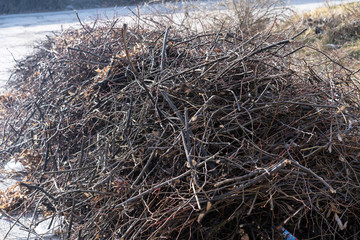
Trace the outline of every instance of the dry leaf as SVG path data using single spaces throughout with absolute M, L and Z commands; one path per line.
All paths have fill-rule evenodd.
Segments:
M 341 135 L 339 134 L 337 134 L 337 137 L 340 142 L 343 142 L 343 139 Z
M 249 234 L 245 234 L 245 235 L 241 237 L 241 240 L 249 240 L 250 239 L 248 235 Z
M 340 214 L 340 212 L 337 208 L 334 203 L 330 202 L 331 210 L 332 212 Z
M 201 213 L 198 217 L 197 221 L 199 224 L 205 215 L 205 213 Z
M 335 214 L 335 221 L 336 221 L 338 225 L 340 230 L 342 231 L 346 229 L 348 222 L 347 220 L 344 225 L 341 220 L 338 216 L 336 212 Z
M 211 209 L 212 205 L 210 201 L 207 202 L 206 212 L 207 212 Z
M 344 110 L 345 108 L 345 106 L 343 106 L 339 108 L 338 109 L 336 113 L 338 114 Z
M 339 155 L 339 160 L 342 162 L 346 162 L 345 157 L 343 155 Z

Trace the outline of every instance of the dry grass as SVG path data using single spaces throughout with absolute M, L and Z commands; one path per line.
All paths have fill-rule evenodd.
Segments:
M 293 29 L 306 28 L 308 29 L 302 37 L 303 42 L 310 45 L 327 52 L 333 57 L 339 60 L 343 59 L 343 63 L 356 69 L 358 66 L 360 42 L 360 3 L 350 3 L 347 4 L 318 8 L 312 11 L 296 14 L 278 27 L 281 29 Z M 308 53 L 305 55 L 309 56 L 312 55 Z

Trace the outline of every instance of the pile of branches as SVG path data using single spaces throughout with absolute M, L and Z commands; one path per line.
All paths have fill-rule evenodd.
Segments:
M 359 91 L 351 73 L 331 59 L 328 64 L 331 70 L 319 73 L 310 66 L 295 68 L 293 56 L 301 46 L 296 41 L 296 35 L 274 34 L 268 31 L 249 36 L 235 26 L 229 30 L 193 32 L 178 26 L 147 29 L 140 24 L 130 27 L 115 22 L 108 24 L 67 31 L 41 44 L 37 53 L 20 62 L 9 84 L 13 89 L 11 94 L 2 96 L 2 130 L 1 154 L 4 159 L 16 158 L 27 164 L 26 178 L 20 183 L 28 196 L 13 211 L 37 206 L 50 216 L 60 216 L 64 218 L 63 234 L 70 239 L 224 239 L 273 239 L 281 236 L 286 229 L 298 238 L 350 239 L 360 233 L 360 221 L 359 104 Z

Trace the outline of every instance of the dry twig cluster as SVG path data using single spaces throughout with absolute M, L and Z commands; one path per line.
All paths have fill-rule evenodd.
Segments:
M 308 65 L 308 71 L 298 71 L 292 66 L 296 35 L 288 38 L 265 31 L 256 35 L 247 35 L 235 26 L 232 32 L 222 30 L 196 33 L 177 27 L 165 28 L 159 23 L 158 28 L 146 29 L 139 24 L 128 28 L 115 22 L 107 25 L 68 31 L 42 44 L 38 52 L 19 64 L 10 84 L 14 90 L 12 94 L 2 98 L 3 119 L 2 156 L 29 160 L 27 178 L 20 184 L 28 191 L 26 199 L 18 209 L 29 208 L 34 202 L 48 213 L 65 217 L 64 232 L 71 239 L 236 239 L 243 237 L 269 239 L 280 235 L 272 228 L 282 225 L 299 238 L 350 239 L 360 232 L 359 179 L 360 175 L 359 152 L 359 92 L 350 72 L 333 63 L 333 71 L 319 75 Z

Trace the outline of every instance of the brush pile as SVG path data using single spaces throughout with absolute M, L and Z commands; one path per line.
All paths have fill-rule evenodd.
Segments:
M 359 90 L 350 71 L 329 60 L 330 71 L 317 72 L 309 65 L 306 70 L 293 66 L 294 56 L 299 45 L 296 41 L 296 35 L 274 34 L 267 30 L 251 36 L 237 26 L 233 28 L 199 32 L 192 31 L 180 25 L 167 28 L 154 20 L 155 27 L 147 28 L 140 25 L 128 26 L 115 22 L 108 24 L 67 31 L 41 44 L 36 54 L 19 63 L 9 85 L 13 90 L 1 99 L 2 113 L 1 154 L 4 159 L 15 158 L 27 166 L 26 176 L 20 184 L 28 195 L 10 211 L 29 209 L 35 206 L 42 209 L 47 215 L 64 216 L 63 236 L 73 239 L 278 239 L 285 228 L 298 238 L 339 239 L 351 239 L 360 232 L 360 192 L 359 129 L 360 107 Z

